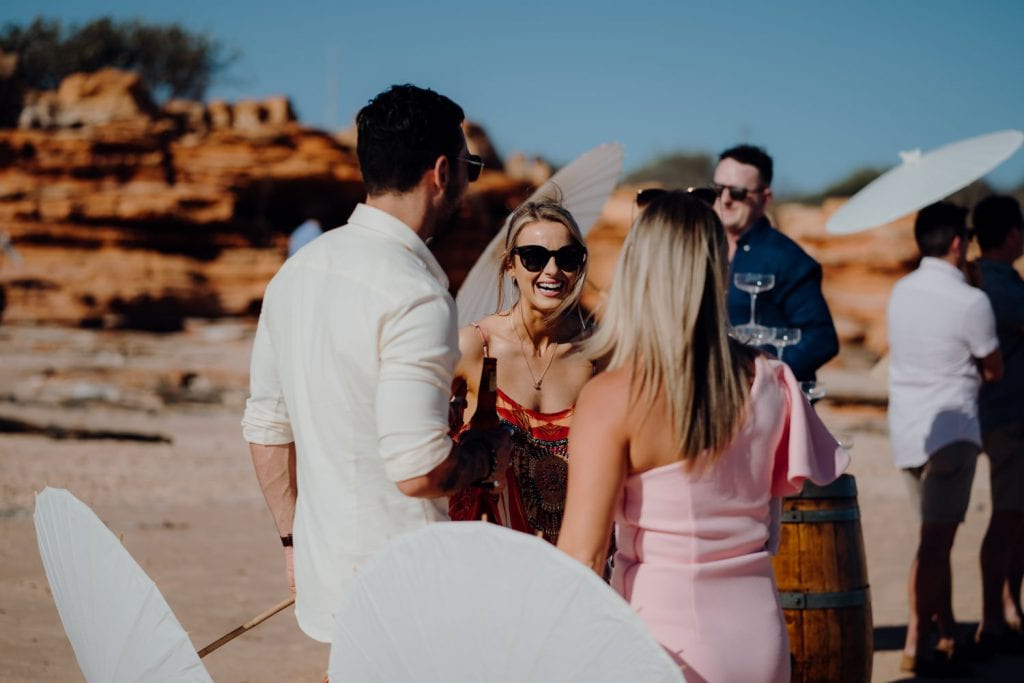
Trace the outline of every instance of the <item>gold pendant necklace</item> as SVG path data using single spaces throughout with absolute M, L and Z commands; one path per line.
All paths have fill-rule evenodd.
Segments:
M 522 354 L 533 383 L 534 388 L 537 392 L 541 390 L 543 380 L 549 369 L 557 352 L 558 343 L 548 345 L 554 347 L 550 356 L 544 368 L 539 377 L 535 376 L 529 361 L 529 357 L 526 351 L 526 346 L 525 341 L 515 327 L 514 322 L 510 314 L 509 318 L 513 331 L 517 338 L 520 344 L 520 350 Z M 523 320 L 525 330 L 526 328 L 525 319 L 521 310 L 521 317 Z

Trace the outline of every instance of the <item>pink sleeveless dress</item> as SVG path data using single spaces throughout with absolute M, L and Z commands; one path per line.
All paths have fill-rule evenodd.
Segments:
M 849 455 L 840 447 L 804 399 L 792 372 L 779 361 L 757 358 L 748 418 L 730 446 L 711 466 L 702 468 L 700 461 L 689 472 L 681 462 L 659 467 L 628 477 L 616 513 L 617 549 L 611 584 L 631 604 L 659 642 L 682 667 L 687 681 L 785 682 L 790 678 L 789 644 L 784 620 L 779 605 L 769 553 L 772 538 L 777 544 L 778 522 L 771 513 L 773 499 L 798 492 L 805 478 L 824 485 L 838 477 L 849 464 Z

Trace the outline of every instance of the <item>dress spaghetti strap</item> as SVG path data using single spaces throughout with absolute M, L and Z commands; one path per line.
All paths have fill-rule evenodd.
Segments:
M 473 327 L 477 330 L 481 338 L 482 343 L 484 352 L 484 357 L 489 357 L 489 349 L 488 340 L 486 335 L 478 323 L 471 323 Z

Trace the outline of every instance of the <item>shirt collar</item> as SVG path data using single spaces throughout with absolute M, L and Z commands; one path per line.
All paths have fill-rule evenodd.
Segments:
M 755 238 L 765 227 L 770 228 L 770 223 L 766 217 L 763 216 L 749 226 L 737 239 L 737 245 L 741 246 L 755 239 Z
M 942 272 L 949 276 L 955 277 L 962 282 L 966 282 L 966 277 L 962 271 L 947 261 L 943 259 L 935 257 L 926 256 L 921 259 L 919 268 L 923 270 L 930 270 L 936 272 Z
M 448 289 L 448 279 L 443 269 L 425 243 L 415 231 L 401 220 L 382 210 L 359 202 L 347 222 L 378 233 L 396 241 L 417 256 L 443 287 Z
M 979 257 L 977 261 L 980 266 L 988 270 L 999 272 L 1016 272 L 1016 271 L 1013 265 L 1000 261 Z

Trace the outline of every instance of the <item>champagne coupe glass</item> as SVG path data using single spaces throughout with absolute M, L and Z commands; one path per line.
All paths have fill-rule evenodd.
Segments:
M 743 324 L 730 327 L 728 333 L 730 337 L 743 344 L 750 346 L 760 346 L 772 343 L 772 328 L 754 324 Z
M 827 392 L 823 384 L 819 382 L 811 381 L 805 381 L 800 383 L 800 385 L 802 392 L 808 401 L 812 405 L 826 396 Z
M 845 431 L 838 431 L 832 433 L 838 444 L 842 449 L 850 450 L 854 447 L 855 439 L 853 432 Z
M 750 294 L 751 300 L 751 311 L 749 325 L 756 325 L 756 300 L 759 293 L 772 289 L 775 283 L 775 278 L 774 274 L 766 273 L 734 273 L 734 284 L 739 289 Z
M 783 353 L 785 347 L 799 343 L 801 338 L 801 330 L 798 328 L 783 328 L 773 328 L 773 332 L 770 343 L 778 349 L 778 357 L 781 362 L 783 359 Z

